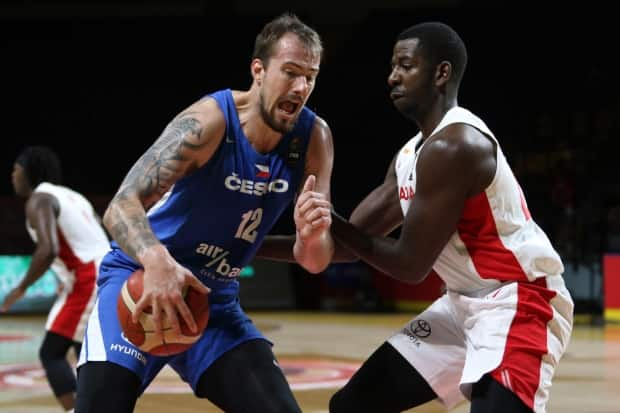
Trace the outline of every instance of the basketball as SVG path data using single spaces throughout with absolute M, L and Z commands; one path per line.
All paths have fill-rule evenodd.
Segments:
M 143 278 L 144 270 L 138 269 L 124 283 L 118 298 L 117 307 L 118 318 L 125 338 L 141 350 L 157 356 L 165 356 L 177 354 L 187 349 L 200 338 L 208 323 L 209 315 L 208 295 L 199 292 L 192 288 L 186 287 L 183 296 L 195 320 L 197 327 L 197 332 L 193 333 L 180 315 L 178 315 L 181 328 L 181 335 L 174 333 L 170 323 L 164 313 L 162 319 L 162 331 L 163 339 L 158 339 L 155 334 L 154 323 L 152 317 L 151 307 L 147 307 L 141 315 L 137 323 L 132 322 L 132 312 L 143 293 Z

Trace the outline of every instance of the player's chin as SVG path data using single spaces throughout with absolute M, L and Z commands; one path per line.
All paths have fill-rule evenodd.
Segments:
M 279 110 L 278 123 L 282 131 L 287 133 L 292 131 L 297 121 L 298 117 L 298 113 L 290 113 Z
M 401 112 L 406 112 L 408 107 L 407 103 L 405 99 L 401 97 L 393 100 L 393 103 L 396 109 Z

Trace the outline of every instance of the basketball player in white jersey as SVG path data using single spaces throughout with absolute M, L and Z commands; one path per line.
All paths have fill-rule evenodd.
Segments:
M 444 280 L 447 292 L 378 348 L 344 387 L 330 400 L 330 412 L 401 412 L 437 398 L 449 408 L 466 398 L 470 400 L 472 413 L 545 412 L 554 371 L 567 346 L 572 329 L 573 303 L 562 279 L 563 264 L 547 237 L 532 219 L 522 192 L 494 135 L 478 117 L 457 104 L 458 89 L 467 61 L 466 48 L 456 32 L 444 24 L 432 22 L 414 26 L 400 33 L 393 50 L 392 70 L 388 80 L 394 105 L 403 115 L 416 123 L 420 132 L 403 146 L 392 161 L 383 183 L 368 195 L 353 212 L 348 222 L 334 214 L 331 231 L 339 245 L 381 271 L 403 281 L 419 284 L 432 269 Z M 322 213 L 313 207 L 301 211 L 310 224 Z M 399 239 L 384 237 L 401 224 Z
M 16 194 L 27 199 L 25 206 L 27 229 L 36 245 L 29 268 L 20 283 L 6 296 L 1 308 L 3 312 L 24 295 L 28 287 L 37 281 L 50 267 L 58 277 L 59 293 L 47 319 L 45 336 L 41 345 L 39 355 L 49 383 L 61 406 L 69 412 L 74 406 L 76 383 L 74 372 L 66 357 L 70 347 L 79 355 L 85 326 L 94 303 L 96 288 L 95 280 L 99 263 L 109 248 L 108 239 L 90 202 L 82 195 L 61 185 L 61 166 L 57 155 L 47 147 L 34 146 L 24 149 L 15 162 L 11 180 Z

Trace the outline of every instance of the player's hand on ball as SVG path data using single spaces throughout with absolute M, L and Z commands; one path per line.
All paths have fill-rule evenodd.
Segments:
M 294 212 L 295 225 L 300 238 L 304 242 L 310 242 L 319 237 L 328 230 L 332 222 L 331 213 L 331 204 L 324 194 L 319 192 L 314 191 L 316 180 L 315 175 L 309 175 L 305 182 L 301 193 L 296 202 Z
M 156 336 L 162 339 L 162 314 L 167 317 L 173 331 L 177 334 L 181 334 L 181 328 L 177 312 L 182 318 L 193 333 L 197 331 L 196 323 L 183 297 L 183 289 L 187 286 L 195 289 L 201 293 L 206 294 L 211 291 L 203 284 L 187 269 L 176 262 L 170 255 L 164 246 L 158 245 L 150 249 L 162 249 L 166 251 L 152 251 L 156 256 L 144 259 L 144 273 L 143 292 L 132 314 L 132 319 L 134 323 L 138 322 L 140 316 L 147 307 L 151 307 L 153 321 Z

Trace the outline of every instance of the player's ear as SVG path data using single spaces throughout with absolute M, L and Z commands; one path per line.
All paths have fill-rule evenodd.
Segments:
M 251 65 L 251 74 L 254 80 L 259 86 L 261 85 L 265 67 L 264 66 L 262 60 L 258 58 L 256 58 L 252 60 Z
M 440 88 L 445 86 L 451 78 L 452 72 L 452 67 L 450 62 L 446 61 L 441 61 L 437 66 L 435 76 L 435 80 L 436 86 Z

